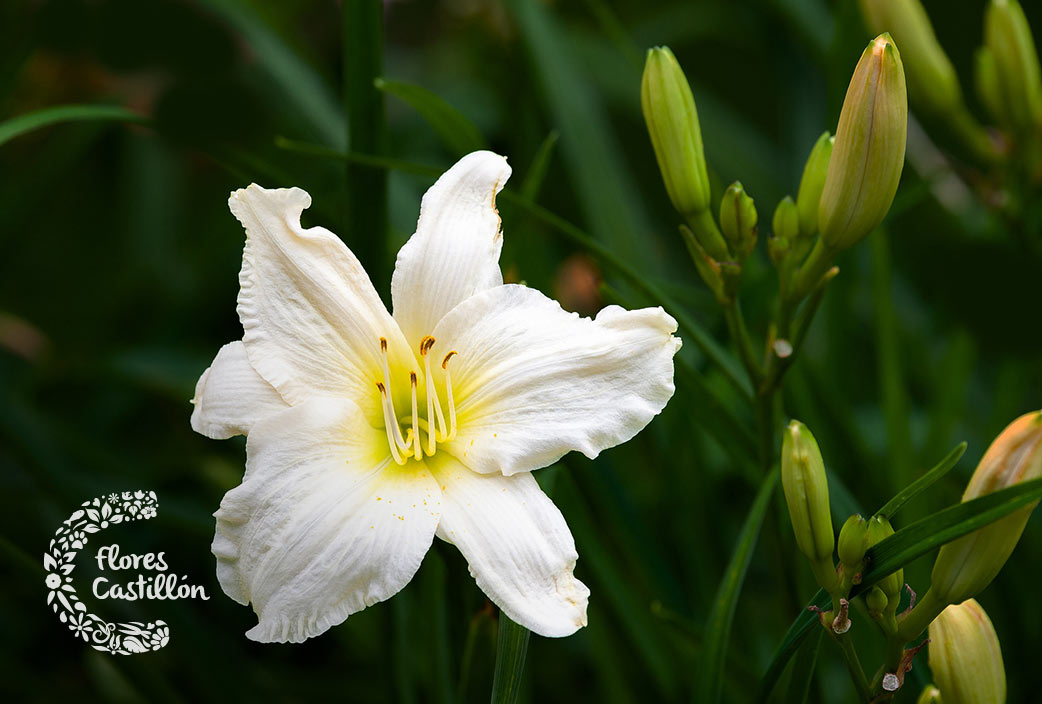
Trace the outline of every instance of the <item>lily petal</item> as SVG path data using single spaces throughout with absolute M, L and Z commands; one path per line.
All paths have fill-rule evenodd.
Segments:
M 298 188 L 268 190 L 253 184 L 230 195 L 229 206 L 248 232 L 241 273 L 238 311 L 244 330 L 244 342 L 252 366 L 293 406 L 313 396 L 340 396 L 353 399 L 375 423 L 382 417 L 379 394 L 375 391 L 376 373 L 381 367 L 379 338 L 388 339 L 392 365 L 415 366 L 415 358 L 356 257 L 332 232 L 320 227 L 303 229 L 299 223 L 302 211 L 311 205 L 310 195 Z
M 435 357 L 456 351 L 450 371 L 457 401 L 458 433 L 444 448 L 476 472 L 512 474 L 548 466 L 573 449 L 593 459 L 603 450 L 629 440 L 659 413 L 673 394 L 674 356 L 682 342 L 672 335 L 678 324 L 659 307 L 628 311 L 616 306 L 605 307 L 594 320 L 563 311 L 559 304 L 533 289 L 516 285 L 506 285 L 479 293 L 453 309 L 435 328 Z
M 193 401 L 194 407 L 191 420 L 193 430 L 214 439 L 226 439 L 236 435 L 245 435 L 256 421 L 285 409 L 289 407 L 276 390 L 258 374 L 249 363 L 243 342 L 237 341 L 225 345 L 219 351 L 211 365 L 198 380 Z
M 514 621 L 534 632 L 547 637 L 567 636 L 586 625 L 589 589 L 572 575 L 577 557 L 573 538 L 560 511 L 542 491 L 531 474 L 526 472 L 509 477 L 476 473 L 449 455 L 438 453 L 426 461 L 442 489 L 442 514 L 437 536 L 457 546 L 467 560 L 471 572 L 482 591 Z
M 212 549 L 218 560 L 218 580 L 226 593 L 240 603 L 252 602 L 260 622 L 245 635 L 261 642 L 300 642 L 344 621 L 348 616 L 397 593 L 411 580 L 432 542 L 440 514 L 440 494 L 436 482 L 421 462 L 398 468 L 388 457 L 384 430 L 370 427 L 359 408 L 346 400 L 314 399 L 257 422 L 247 438 L 247 471 L 243 483 L 226 494 L 217 513 L 217 530 Z
M 392 280 L 392 296 L 394 315 L 408 340 L 415 344 L 431 332 L 439 320 L 456 305 L 477 292 L 502 284 L 499 258 L 502 245 L 499 216 L 495 206 L 495 197 L 512 173 L 505 158 L 489 151 L 478 151 L 465 156 L 441 176 L 423 197 L 416 232 L 399 252 Z

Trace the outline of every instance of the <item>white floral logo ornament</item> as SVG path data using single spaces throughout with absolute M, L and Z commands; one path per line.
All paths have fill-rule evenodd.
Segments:
M 112 623 L 87 611 L 85 604 L 80 600 L 72 583 L 75 556 L 87 545 L 89 536 L 116 524 L 130 521 L 151 519 L 157 513 L 157 498 L 154 492 L 139 491 L 111 494 L 84 502 L 59 528 L 44 555 L 45 583 L 48 590 L 47 603 L 74 634 L 97 650 L 125 655 L 158 650 L 169 642 L 169 629 L 164 621 Z
M 586 624 L 589 589 L 572 575 L 577 558 L 574 541 L 561 513 L 530 474 L 576 449 L 589 457 L 632 438 L 660 412 L 673 394 L 673 358 L 680 346 L 675 321 L 659 308 L 630 311 L 610 305 L 591 320 L 563 310 L 557 302 L 526 286 L 504 285 L 498 262 L 502 243 L 495 197 L 511 173 L 504 157 L 478 151 L 459 160 L 424 196 L 416 232 L 399 252 L 391 286 L 393 315 L 388 312 L 358 260 L 334 234 L 321 227 L 302 229 L 299 218 L 311 199 L 302 189 L 269 190 L 253 185 L 232 194 L 229 207 L 247 230 L 237 307 L 245 337 L 222 348 L 197 385 L 191 426 L 212 439 L 247 434 L 246 477 L 221 501 L 213 546 L 221 588 L 236 601 L 252 604 L 260 622 L 246 636 L 265 642 L 299 642 L 319 634 L 367 606 L 391 597 L 409 583 L 436 535 L 461 550 L 479 587 L 513 620 L 543 636 L 567 636 Z

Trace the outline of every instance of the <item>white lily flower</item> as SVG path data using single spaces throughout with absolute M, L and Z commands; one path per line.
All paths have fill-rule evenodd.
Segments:
M 674 320 L 659 308 L 628 311 L 609 305 L 593 320 L 564 311 L 557 302 L 526 286 L 504 285 L 498 262 L 502 241 L 495 197 L 511 173 L 504 157 L 478 151 L 459 160 L 424 196 L 416 232 L 399 253 L 392 281 L 393 315 L 388 313 L 358 260 L 336 236 L 322 227 L 302 229 L 299 216 L 312 200 L 300 188 L 269 190 L 253 185 L 232 194 L 229 207 L 247 230 L 237 307 L 245 337 L 223 347 L 197 384 L 191 427 L 215 439 L 247 434 L 246 476 L 221 500 L 213 549 L 220 586 L 235 601 L 252 604 L 260 622 L 246 636 L 264 642 L 299 642 L 319 634 L 367 606 L 391 597 L 410 581 L 436 536 L 460 548 L 480 588 L 514 621 L 543 636 L 566 636 L 585 625 L 589 589 L 572 575 L 578 554 L 561 512 L 540 489 L 530 473 L 577 449 L 589 458 L 632 437 L 660 412 L 673 394 L 673 358 L 680 345 Z

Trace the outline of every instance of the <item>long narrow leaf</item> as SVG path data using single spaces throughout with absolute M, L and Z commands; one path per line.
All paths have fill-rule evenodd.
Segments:
M 754 701 L 758 703 L 767 701 L 774 687 L 791 658 L 799 649 L 804 640 L 812 631 L 816 627 L 820 627 L 818 616 L 809 609 L 816 607 L 822 610 L 827 610 L 831 608 L 831 601 L 827 593 L 823 590 L 819 590 L 790 626 L 776 650 L 761 680 L 758 693 Z
M 16 116 L 0 123 L 0 145 L 31 131 L 55 124 L 66 122 L 99 121 L 110 121 L 146 124 L 151 121 L 148 117 L 119 106 L 111 105 L 63 105 L 43 109 Z
M 707 704 L 713 704 L 719 700 L 722 689 L 727 650 L 737 602 L 766 511 L 780 475 L 778 470 L 774 469 L 764 478 L 740 533 L 733 555 L 718 589 L 706 628 L 704 645 L 701 662 L 697 670 L 694 701 Z
M 985 526 L 1009 514 L 1042 498 L 1042 479 L 1036 479 L 949 507 L 901 529 L 866 552 L 866 560 L 869 566 L 863 573 L 861 583 L 851 593 L 855 596 L 888 575 L 934 549 Z
M 882 507 L 877 511 L 876 515 L 889 519 L 907 502 L 926 489 L 944 476 L 955 466 L 966 450 L 967 444 L 963 442 L 954 448 L 936 465 L 919 478 L 903 489 Z
M 821 640 L 824 633 L 823 629 L 817 629 L 816 634 L 805 640 L 799 650 L 793 667 L 787 695 L 785 699 L 785 704 L 805 704 L 808 698 L 819 653 Z
M 469 119 L 439 96 L 431 91 L 418 85 L 378 78 L 375 82 L 375 87 L 381 91 L 396 96 L 418 112 L 456 156 L 461 156 L 471 152 L 486 148 L 486 143 L 479 130 Z
M 496 661 L 491 700 L 492 704 L 512 704 L 517 701 L 521 690 L 522 678 L 530 635 L 528 630 L 514 622 L 501 612 L 499 618 L 499 632 Z

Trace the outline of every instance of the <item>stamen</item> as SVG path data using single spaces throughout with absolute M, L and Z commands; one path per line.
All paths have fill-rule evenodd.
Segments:
M 417 377 L 415 372 L 410 372 L 411 389 L 412 399 L 412 438 L 415 459 L 421 460 L 423 455 L 420 440 L 418 421 L 417 386 Z
M 406 461 L 401 455 L 392 433 L 392 424 L 396 429 L 397 423 L 389 412 L 390 405 L 388 396 L 384 384 L 377 382 L 376 384 L 381 394 L 382 400 L 382 406 L 386 431 L 388 440 L 388 444 L 393 458 L 398 465 L 404 465 Z
M 454 404 L 450 372 L 447 365 L 450 360 L 458 352 L 454 351 L 450 351 L 443 359 L 442 365 L 445 375 L 445 382 L 447 398 L 447 403 L 449 411 L 449 429 L 445 439 L 450 440 L 454 438 L 456 434 L 456 412 Z
M 394 441 L 402 451 L 407 451 L 409 446 L 403 437 L 397 419 L 393 404 L 393 400 L 390 396 L 390 374 L 387 356 L 387 341 L 385 337 L 379 338 L 382 356 L 382 363 L 384 379 L 382 386 L 384 389 L 384 398 L 386 403 L 389 407 L 390 417 L 392 424 L 391 430 L 393 434 Z
M 432 457 L 435 453 L 436 441 L 444 441 L 447 434 L 447 430 L 435 387 L 433 377 L 431 373 L 429 351 L 435 342 L 435 338 L 426 335 L 420 342 L 420 353 L 424 360 L 427 404 L 427 423 L 428 427 L 427 454 Z M 441 430 L 437 431 L 436 420 L 441 423 Z

